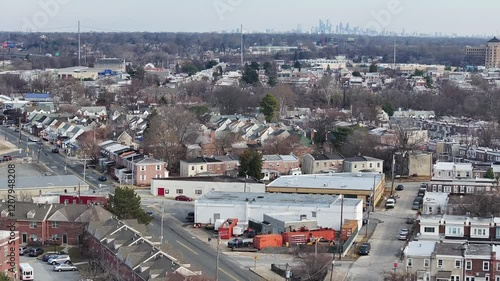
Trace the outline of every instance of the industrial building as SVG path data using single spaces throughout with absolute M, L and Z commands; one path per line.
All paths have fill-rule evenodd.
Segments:
M 254 193 L 256 192 L 265 193 L 265 184 L 250 178 L 236 178 L 225 176 L 209 176 L 205 177 L 158 178 L 152 179 L 150 191 L 153 196 L 162 196 L 168 198 L 174 198 L 179 195 L 183 195 L 195 199 L 211 191 L 234 192 L 243 192 Z
M 282 176 L 270 183 L 266 187 L 266 192 L 273 193 L 308 194 L 319 194 L 342 195 L 346 198 L 357 198 L 362 200 L 365 205 L 373 194 L 375 205 L 383 198 L 385 186 L 385 178 L 384 174 L 373 172 L 368 173 L 340 173 L 316 174 L 289 176 Z
M 252 222 L 264 224 L 271 224 L 265 221 L 266 218 L 273 217 L 275 221 L 283 221 L 273 223 L 273 228 L 286 227 L 303 227 L 298 221 L 304 220 L 304 226 L 313 226 L 340 229 L 341 221 L 352 220 L 358 222 L 358 229 L 362 226 L 363 208 L 362 200 L 354 198 L 342 198 L 342 196 L 336 196 L 304 194 L 249 193 L 241 192 L 224 192 L 212 191 L 200 197 L 195 202 L 195 223 L 202 224 L 214 223 L 218 220 L 236 219 L 240 222 Z
M 54 175 L 56 176 L 26 177 L 16 178 L 15 186 L 14 188 L 19 200 L 23 200 L 19 197 L 24 197 L 29 198 L 33 196 L 41 195 L 45 193 L 54 192 L 62 193 L 88 191 L 89 189 L 89 185 L 75 175 Z M 6 183 L 5 185 L 0 185 L 0 197 L 7 198 L 9 188 Z M 7 182 L 6 178 L 0 179 L 0 182 Z

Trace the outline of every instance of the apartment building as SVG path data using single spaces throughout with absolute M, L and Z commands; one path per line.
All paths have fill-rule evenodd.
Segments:
M 6 273 L 10 277 L 15 279 L 12 280 L 17 280 L 17 276 L 18 272 L 20 259 L 19 258 L 19 246 L 20 244 L 19 231 L 13 231 L 9 230 L 0 230 L 0 249 L 3 249 L 0 255 L 0 272 Z
M 302 165 L 301 169 L 303 174 L 314 174 L 334 172 L 336 173 L 343 172 L 344 168 L 343 166 L 344 158 L 341 154 L 333 153 L 322 153 L 320 154 L 305 154 L 302 159 Z
M 383 160 L 377 159 L 372 157 L 364 156 L 355 156 L 357 157 L 344 158 L 344 172 L 352 173 L 361 172 L 376 172 L 383 173 Z
M 486 68 L 496 68 L 500 67 L 500 40 L 495 37 L 493 38 L 487 42 L 486 51 L 486 59 L 485 64 Z

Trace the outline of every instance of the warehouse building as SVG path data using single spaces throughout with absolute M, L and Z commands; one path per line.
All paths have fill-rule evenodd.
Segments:
M 57 175 L 53 176 L 27 177 L 16 178 L 14 189 L 18 200 L 24 201 L 24 199 L 29 198 L 51 192 L 66 193 L 86 191 L 89 190 L 89 185 L 75 175 Z M 7 184 L 3 185 L 0 185 L 0 198 L 8 198 L 9 188 Z M 8 183 L 7 178 L 0 178 L 0 182 Z
M 286 218 L 289 216 L 294 223 L 298 220 L 303 220 L 312 223 L 311 221 L 317 221 L 317 226 L 338 229 L 340 229 L 341 220 L 354 220 L 358 222 L 358 229 L 362 226 L 363 209 L 362 200 L 354 198 L 342 198 L 342 196 L 332 196 L 305 194 L 287 194 L 231 192 L 222 192 L 212 191 L 200 197 L 195 202 L 195 223 L 204 224 L 213 223 L 217 220 L 223 220 L 235 218 L 240 222 L 263 222 L 265 219 L 265 215 L 278 217 L 278 220 L 285 219 L 282 225 L 287 226 L 291 225 L 286 222 Z M 286 216 L 280 215 L 286 213 Z
M 366 173 L 340 173 L 318 174 L 311 174 L 291 176 L 282 176 L 270 183 L 266 187 L 266 192 L 273 193 L 308 194 L 319 194 L 342 195 L 346 198 L 357 198 L 363 200 L 364 207 L 373 194 L 376 204 L 382 199 L 385 188 L 385 177 L 382 173 L 372 172 Z

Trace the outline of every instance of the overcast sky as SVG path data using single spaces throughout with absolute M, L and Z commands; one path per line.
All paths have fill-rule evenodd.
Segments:
M 329 19 L 333 24 L 333 29 L 340 22 L 349 22 L 350 26 L 369 27 L 380 31 L 384 29 L 399 32 L 405 29 L 406 33 L 416 32 L 427 33 L 441 32 L 451 34 L 467 35 L 474 34 L 496 35 L 500 29 L 498 18 L 500 7 L 500 0 L 483 0 L 477 1 L 461 0 L 306 0 L 137 0 L 18 0 L 2 2 L 0 25 L 0 31 L 76 31 L 77 20 L 81 21 L 82 31 L 139 31 L 162 32 L 200 32 L 230 30 L 237 30 L 242 23 L 245 30 L 262 31 L 269 29 L 280 31 L 295 29 L 299 23 L 305 32 L 318 24 L 318 19 Z

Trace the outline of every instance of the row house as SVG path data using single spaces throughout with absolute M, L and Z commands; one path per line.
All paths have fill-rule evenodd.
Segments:
M 11 279 L 7 280 L 19 280 L 18 276 L 19 262 L 20 264 L 19 250 L 20 242 L 19 231 L 9 229 L 7 230 L 0 230 L 0 249 L 4 249 L 0 255 L 0 271 L 8 275 Z M 11 251 L 12 248 L 15 251 Z
M 105 106 L 94 106 L 92 107 L 82 107 L 76 111 L 76 115 L 92 119 L 96 118 L 101 119 L 106 119 L 107 117 L 107 111 Z
M 459 195 L 474 194 L 484 192 L 488 192 L 492 190 L 492 188 L 496 186 L 496 180 L 483 178 L 467 179 L 456 180 L 454 179 L 437 179 L 433 178 L 427 186 L 427 191 L 434 192 L 441 192 L 448 193 L 454 195 Z
M 159 178 L 168 177 L 167 165 L 164 161 L 153 158 L 143 154 L 133 149 L 129 146 L 123 145 L 113 141 L 109 140 L 99 144 L 101 153 L 105 158 L 100 160 L 100 166 L 107 167 L 109 172 L 111 172 L 115 179 L 122 181 L 128 184 L 133 184 L 139 186 L 146 186 L 150 185 L 153 178 Z
M 450 239 L 466 241 L 500 241 L 500 218 L 495 217 L 487 218 L 480 218 L 464 216 L 443 214 L 445 215 L 420 215 L 417 221 L 417 233 L 420 233 L 420 238 L 425 239 Z
M 7 204 L 3 203 L 0 204 L 1 213 L 0 218 L 0 230 L 8 230 L 8 226 L 12 223 L 16 225 L 16 230 L 19 231 L 20 239 L 20 244 L 37 245 L 43 245 L 47 243 L 65 245 L 78 245 L 80 237 L 84 228 L 88 222 L 95 221 L 106 220 L 113 215 L 100 206 L 90 205 L 43 204 L 39 204 L 24 202 L 16 202 L 16 212 L 10 213 Z
M 136 220 L 125 220 L 121 221 L 114 218 L 105 221 L 89 223 L 86 229 L 86 234 L 84 240 L 85 247 L 104 268 L 106 273 L 109 274 L 108 279 L 113 279 L 127 281 L 171 280 L 168 277 L 175 276 L 180 277 L 184 280 L 197 275 L 201 275 L 200 271 L 192 271 L 183 266 L 179 261 L 162 250 L 159 246 L 160 243 L 152 241 L 152 236 L 147 229 L 145 225 L 138 224 Z
M 263 180 L 272 180 L 282 175 L 296 175 L 301 174 L 300 169 L 300 163 L 298 159 L 293 155 L 262 155 L 262 161 L 263 159 L 262 166 Z
M 363 172 L 376 172 L 383 173 L 383 160 L 371 157 L 365 156 L 355 156 L 357 157 L 344 158 L 344 172 L 352 173 Z
M 221 176 L 226 175 L 237 174 L 239 165 L 239 156 L 227 155 L 225 156 L 203 157 L 197 157 L 192 159 L 180 161 L 180 176 L 183 177 L 206 176 Z
M 473 176 L 473 167 L 471 163 L 464 163 L 442 162 L 437 162 L 433 167 L 433 179 L 471 179 Z
M 335 172 L 333 173 L 343 172 L 344 168 L 343 166 L 344 158 L 341 154 L 335 153 L 323 153 L 319 154 L 305 154 L 302 158 L 302 174 L 313 174 L 326 173 Z

